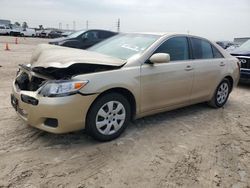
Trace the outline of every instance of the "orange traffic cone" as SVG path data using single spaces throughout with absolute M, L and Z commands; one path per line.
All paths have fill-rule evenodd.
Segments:
M 6 43 L 5 50 L 8 51 L 10 50 L 8 44 L 9 43 Z
M 18 44 L 18 38 L 15 38 L 15 44 Z

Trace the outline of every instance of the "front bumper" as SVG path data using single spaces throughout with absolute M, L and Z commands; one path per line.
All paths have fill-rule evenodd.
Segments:
M 42 130 L 53 133 L 65 133 L 80 130 L 85 128 L 85 121 L 88 110 L 93 102 L 96 98 L 98 94 L 89 95 L 85 96 L 78 94 L 62 97 L 44 97 L 35 92 L 19 90 L 13 82 L 12 91 L 11 102 L 17 113 L 27 124 Z M 48 125 L 48 122 L 52 119 L 53 120 L 57 120 L 57 126 Z

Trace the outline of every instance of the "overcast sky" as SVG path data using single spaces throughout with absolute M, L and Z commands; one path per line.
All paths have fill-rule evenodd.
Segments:
M 142 31 L 153 32 L 162 31 L 186 33 L 189 31 L 192 34 L 203 36 L 213 40 L 233 40 L 234 37 L 250 37 L 250 0 L 149 0 L 60 0 L 0 0 L 0 19 L 9 19 L 13 23 L 16 21 L 20 22 L 27 21 L 30 27 L 38 27 L 39 23 L 47 27 L 59 27 L 59 23 L 62 22 L 62 27 L 66 29 L 67 24 L 70 29 L 72 29 L 74 20 L 76 24 L 76 29 L 85 29 L 87 19 L 89 22 L 89 28 L 100 28 L 116 30 L 116 22 L 119 17 L 121 20 L 121 31 L 126 32 Z

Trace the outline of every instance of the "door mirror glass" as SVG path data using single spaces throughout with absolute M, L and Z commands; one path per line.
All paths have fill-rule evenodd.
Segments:
M 151 63 L 166 63 L 170 62 L 170 55 L 167 53 L 155 53 L 157 54 L 153 54 L 150 58 L 151 59 L 149 59 Z

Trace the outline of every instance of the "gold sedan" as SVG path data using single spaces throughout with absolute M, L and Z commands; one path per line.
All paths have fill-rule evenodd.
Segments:
M 19 70 L 13 84 L 13 92 L 11 96 L 11 102 L 20 117 L 30 125 L 43 130 L 54 133 L 65 133 L 84 129 L 97 140 L 108 141 L 118 137 L 125 129 L 130 120 L 165 111 L 174 109 L 201 102 L 207 102 L 215 108 L 221 107 L 226 103 L 230 93 L 237 84 L 239 79 L 239 67 L 238 60 L 230 55 L 213 42 L 203 38 L 189 35 L 177 34 L 148 34 L 135 33 L 131 34 L 120 34 L 102 42 L 86 50 L 73 49 L 45 44 L 40 45 L 35 49 L 29 65 L 20 65 Z

